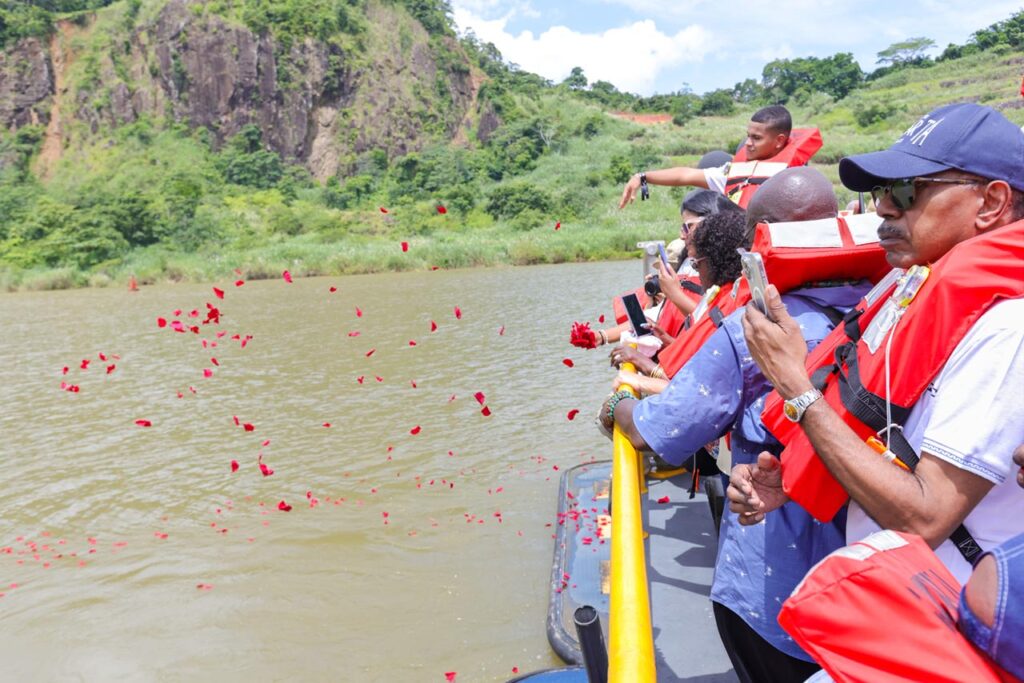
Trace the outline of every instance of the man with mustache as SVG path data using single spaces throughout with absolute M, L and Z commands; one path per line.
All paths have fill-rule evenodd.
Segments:
M 811 455 L 849 495 L 846 541 L 854 542 L 881 528 L 920 534 L 961 583 L 966 581 L 979 550 L 990 549 L 1024 531 L 1024 499 L 1016 489 L 1011 454 L 1024 437 L 1024 132 L 993 109 L 969 103 L 944 106 L 921 118 L 887 150 L 842 159 L 840 180 L 853 191 L 871 191 L 883 223 L 878 232 L 889 263 L 897 268 L 930 265 L 930 274 L 913 270 L 866 322 L 851 356 L 844 357 L 845 369 L 885 368 L 880 412 L 885 423 L 876 437 L 865 438 L 865 426 L 877 416 L 859 417 L 832 384 L 825 387 L 826 401 L 811 379 L 803 337 L 776 293 L 769 287 L 767 317 L 748 305 L 743 325 L 750 353 L 785 403 L 786 418 L 798 425 L 781 458 L 791 474 L 808 441 Z M 763 452 L 755 464 L 734 467 L 728 492 L 731 508 L 745 524 L 756 524 L 790 497 L 782 487 L 814 506 L 816 493 L 781 471 L 779 459 Z M 890 399 L 907 389 L 916 364 L 936 368 L 905 408 Z M 897 410 L 906 412 L 902 419 L 889 419 Z M 910 449 L 909 463 L 895 451 L 905 452 Z M 768 408 L 765 423 L 774 424 Z M 842 325 L 833 334 L 847 334 Z

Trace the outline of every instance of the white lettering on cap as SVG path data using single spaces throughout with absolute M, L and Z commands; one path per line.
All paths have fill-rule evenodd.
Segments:
M 901 136 L 901 140 L 908 138 L 911 145 L 922 146 L 929 135 L 945 118 L 936 120 L 923 117 L 913 125 Z

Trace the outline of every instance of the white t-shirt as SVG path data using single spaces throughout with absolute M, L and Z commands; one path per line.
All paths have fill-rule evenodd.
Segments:
M 713 190 L 724 195 L 727 178 L 726 170 L 730 165 L 728 163 L 720 167 L 713 167 L 704 169 L 704 175 L 709 189 Z
M 924 452 L 992 482 L 994 486 L 967 516 L 964 525 L 983 549 L 988 550 L 1024 531 L 1024 491 L 1016 483 L 1016 467 L 1011 460 L 1015 448 L 1024 443 L 1024 298 L 999 302 L 981 316 L 956 347 L 943 369 L 912 409 L 903 431 L 908 441 L 918 453 Z M 847 520 L 847 541 L 852 544 L 880 528 L 857 503 L 851 501 Z M 966 582 L 972 568 L 948 539 L 935 552 L 962 584 Z

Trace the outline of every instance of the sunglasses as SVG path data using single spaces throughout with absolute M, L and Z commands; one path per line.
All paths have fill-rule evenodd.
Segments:
M 886 195 L 890 196 L 894 205 L 901 210 L 907 210 L 912 206 L 916 196 L 918 184 L 923 183 L 958 185 L 974 185 L 981 184 L 981 180 L 920 177 L 893 180 L 887 184 L 876 186 L 870 192 L 876 207 Z
M 686 237 L 701 224 L 704 219 L 702 218 L 697 219 L 682 223 L 680 233 L 681 231 L 681 237 L 685 238 Z

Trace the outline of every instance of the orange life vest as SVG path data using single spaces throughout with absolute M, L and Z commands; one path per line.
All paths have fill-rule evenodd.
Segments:
M 1020 221 L 961 242 L 936 262 L 899 321 L 889 351 L 891 415 L 895 424 L 902 425 L 920 396 L 939 373 L 959 342 L 982 314 L 998 301 L 1024 297 L 1024 221 Z M 885 428 L 885 342 L 873 352 L 862 337 L 897 287 L 887 276 L 885 288 L 876 287 L 843 325 L 839 326 L 809 354 L 806 367 L 827 402 L 863 440 Z M 769 431 L 786 447 L 781 456 L 784 491 L 820 521 L 829 521 L 848 499 L 847 493 L 829 472 L 800 426 L 784 417 L 782 397 L 774 391 L 767 397 L 762 419 Z M 898 429 L 891 429 L 887 447 L 912 470 L 918 460 Z
M 892 683 L 912 681 L 935 683 L 999 683 L 1005 674 L 974 647 L 956 628 L 960 584 L 919 536 L 884 530 L 830 554 L 811 571 L 782 606 L 778 619 L 781 626 L 839 683 Z
M 769 224 L 759 224 L 756 229 L 752 250 L 762 255 L 768 280 L 782 293 L 813 283 L 835 280 L 868 280 L 876 283 L 891 269 L 885 259 L 885 251 L 878 245 L 877 228 L 881 220 L 876 214 L 861 214 L 853 216 L 806 221 Z M 741 277 L 733 287 L 729 297 L 716 302 L 719 312 L 718 317 L 703 318 L 688 330 L 684 330 L 676 340 L 659 353 L 659 362 L 669 377 L 673 376 L 701 347 L 713 334 L 726 316 L 749 302 L 750 295 L 746 280 Z
M 747 160 L 745 147 L 740 147 L 728 169 L 724 195 L 745 209 L 751 198 L 766 180 L 786 168 L 804 165 L 822 147 L 822 136 L 817 128 L 792 129 L 787 145 L 775 155 L 767 159 L 752 161 Z
M 687 316 L 682 329 L 673 341 L 659 351 L 658 362 L 668 377 L 672 378 L 678 371 L 721 325 L 725 317 L 737 309 L 737 300 L 734 286 L 726 285 L 720 287 L 706 307 L 706 311 L 695 321 L 693 315 Z

